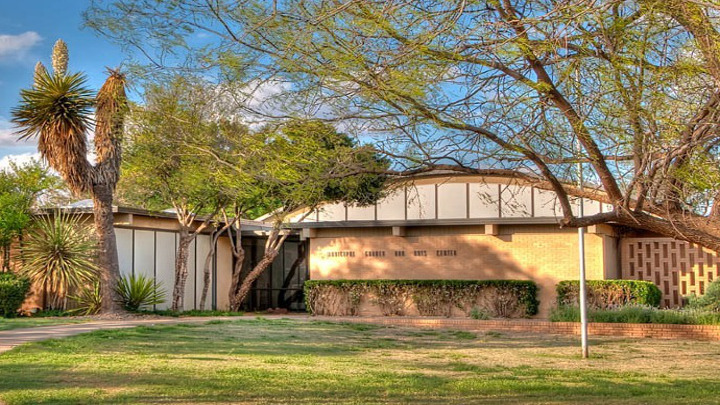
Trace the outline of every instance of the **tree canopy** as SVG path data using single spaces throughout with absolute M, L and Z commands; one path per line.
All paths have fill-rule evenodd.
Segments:
M 253 274 L 260 274 L 277 254 L 288 233 L 281 231 L 289 215 L 299 210 L 311 210 L 323 203 L 341 201 L 354 204 L 374 203 L 381 196 L 385 177 L 381 173 L 387 170 L 387 161 L 379 157 L 372 148 L 358 145 L 348 136 L 337 131 L 333 126 L 314 120 L 293 120 L 279 125 L 250 129 L 218 105 L 216 98 L 219 86 L 197 78 L 175 76 L 169 82 L 161 81 L 146 88 L 145 102 L 135 108 L 131 114 L 119 193 L 124 201 L 158 211 L 172 208 L 181 224 L 176 265 L 175 287 L 173 293 L 173 309 L 181 310 L 187 267 L 188 248 L 195 236 L 210 226 L 233 233 L 232 243 L 237 265 L 234 274 L 231 301 L 237 306 L 243 301 L 244 295 L 234 299 L 242 264 L 241 226 L 240 219 L 267 214 L 274 227 L 268 237 L 264 259 Z M 242 284 L 249 286 L 251 281 Z
M 12 162 L 9 168 L 0 172 L 0 246 L 3 250 L 3 271 L 9 270 L 11 261 L 10 252 L 11 244 L 17 240 L 32 221 L 32 214 L 31 209 L 37 207 L 42 196 L 49 195 L 51 191 L 60 185 L 60 180 L 37 162 L 33 161 L 23 166 Z
M 398 171 L 410 172 L 443 168 L 469 173 L 509 175 L 556 193 L 564 225 L 579 226 L 612 221 L 720 249 L 719 176 L 717 154 L 720 95 L 720 33 L 717 19 L 720 7 L 716 1 L 646 0 L 575 1 L 525 0 L 376 2 L 363 0 L 350 2 L 305 0 L 294 2 L 236 1 L 201 2 L 186 0 L 169 3 L 140 0 L 120 0 L 106 4 L 95 3 L 86 13 L 87 24 L 102 33 L 142 49 L 157 69 L 212 69 L 221 77 L 243 78 L 248 83 L 284 83 L 272 99 L 283 106 L 267 111 L 249 106 L 253 113 L 276 118 L 312 114 L 328 120 L 366 123 L 364 127 L 377 136 L 377 146 L 396 160 Z M 615 207 L 611 211 L 579 219 L 572 196 L 596 198 Z M 586 183 L 577 187 L 577 164 L 581 162 Z

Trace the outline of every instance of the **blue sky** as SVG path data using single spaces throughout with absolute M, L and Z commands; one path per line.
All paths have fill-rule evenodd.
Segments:
M 0 166 L 6 166 L 8 159 L 23 160 L 37 152 L 35 143 L 18 143 L 9 122 L 11 109 L 18 103 L 20 89 L 31 85 L 34 65 L 38 60 L 49 66 L 52 47 L 57 38 L 62 38 L 68 44 L 70 55 L 70 63 L 69 70 L 86 72 L 90 87 L 97 90 L 105 78 L 105 67 L 118 67 L 125 58 L 119 47 L 100 37 L 90 30 L 82 28 L 82 13 L 88 4 L 82 0 L 0 0 Z

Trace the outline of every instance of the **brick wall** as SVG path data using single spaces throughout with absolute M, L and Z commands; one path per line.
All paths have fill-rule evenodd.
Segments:
M 624 238 L 620 242 L 622 279 L 627 279 L 651 281 L 658 285 L 663 295 L 661 306 L 668 307 L 682 306 L 682 297 L 692 294 L 704 294 L 706 286 L 716 278 L 720 276 L 720 259 L 715 252 L 697 245 L 669 238 Z
M 310 242 L 310 279 L 515 279 L 535 281 L 539 285 L 540 317 L 546 317 L 556 300 L 555 285 L 561 280 L 578 279 L 578 255 L 577 234 L 574 229 L 560 229 L 555 225 L 539 226 L 501 225 L 498 235 L 487 235 L 481 226 L 423 227 L 408 228 L 406 236 L 392 236 L 390 228 L 358 228 L 318 229 L 317 235 Z M 606 261 L 605 236 L 597 234 L 588 234 L 586 238 L 586 262 L 588 279 L 602 279 L 606 277 L 607 265 Z
M 554 322 L 535 320 L 481 320 L 448 318 L 384 317 L 327 317 L 319 316 L 314 318 L 320 320 L 337 321 L 426 328 L 477 331 L 502 331 L 524 333 L 536 333 L 570 335 L 580 335 L 580 324 L 568 322 Z M 629 324 L 614 323 L 589 323 L 589 336 L 617 336 L 640 338 L 678 339 L 699 340 L 720 340 L 720 326 L 700 325 Z

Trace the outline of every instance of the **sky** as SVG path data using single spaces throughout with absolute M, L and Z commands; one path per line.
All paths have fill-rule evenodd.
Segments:
M 80 0 L 0 0 L 0 168 L 6 167 L 10 159 L 22 162 L 32 156 L 38 156 L 35 142 L 18 142 L 10 121 L 10 110 L 18 104 L 20 89 L 31 86 L 34 66 L 38 60 L 49 67 L 52 47 L 56 40 L 62 38 L 69 46 L 69 71 L 81 71 L 87 74 L 89 87 L 97 90 L 105 79 L 105 67 L 119 67 L 125 58 L 120 48 L 106 39 L 98 36 L 92 30 L 82 27 L 82 13 L 88 5 L 88 1 Z

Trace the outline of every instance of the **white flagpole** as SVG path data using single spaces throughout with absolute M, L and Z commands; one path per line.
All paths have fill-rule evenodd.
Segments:
M 580 270 L 579 279 L 579 298 L 581 325 L 581 338 L 582 358 L 589 358 L 588 339 L 588 325 L 587 314 L 586 291 L 585 246 L 585 227 L 578 227 L 579 265 Z M 583 176 L 582 163 L 578 162 L 579 180 L 579 188 L 583 189 Z M 581 219 L 584 215 L 583 199 L 580 198 L 579 205 L 578 214 Z M 578 141 L 578 151 L 582 150 L 581 149 Z M 580 157 L 579 152 L 577 157 Z

